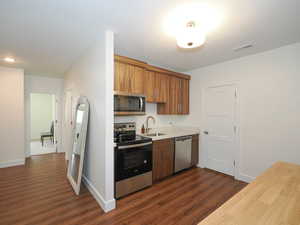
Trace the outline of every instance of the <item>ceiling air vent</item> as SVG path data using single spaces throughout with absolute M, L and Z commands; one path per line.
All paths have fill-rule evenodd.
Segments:
M 251 48 L 254 46 L 251 44 L 245 44 L 247 45 L 243 45 L 233 49 L 235 51 L 240 51 L 246 49 Z

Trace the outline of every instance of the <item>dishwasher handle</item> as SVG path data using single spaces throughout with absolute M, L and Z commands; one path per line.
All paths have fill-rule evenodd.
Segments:
M 175 138 L 175 141 L 185 141 L 193 138 L 191 137 L 193 136 L 181 136 L 183 137 L 179 137 Z

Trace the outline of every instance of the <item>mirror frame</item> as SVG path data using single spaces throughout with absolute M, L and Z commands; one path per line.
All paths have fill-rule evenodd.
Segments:
M 85 152 L 86 140 L 87 132 L 89 117 L 89 103 L 86 97 L 82 96 L 80 96 L 77 102 L 76 107 L 74 120 L 75 120 L 74 126 L 72 131 L 73 133 L 72 138 L 73 136 L 72 143 L 72 151 L 69 160 L 68 165 L 67 178 L 68 178 L 70 182 L 72 187 L 77 195 L 79 195 L 80 191 L 83 168 L 83 165 Z M 74 179 L 71 174 L 71 158 L 73 154 L 74 146 L 74 142 L 76 134 L 76 126 L 77 110 L 80 105 L 81 104 L 85 104 L 85 111 L 84 116 L 82 121 L 80 136 L 81 140 L 80 145 L 80 161 L 77 182 Z

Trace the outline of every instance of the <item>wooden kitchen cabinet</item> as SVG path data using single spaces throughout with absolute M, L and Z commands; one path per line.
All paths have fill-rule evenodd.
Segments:
M 180 114 L 180 110 L 181 98 L 182 98 L 181 93 L 181 79 L 176 77 L 172 77 L 170 84 L 170 114 Z
M 161 73 L 156 73 L 155 80 L 155 86 L 157 90 L 156 93 L 156 102 L 159 103 L 166 103 L 168 99 L 169 95 L 169 76 L 165 74 Z
M 163 103 L 167 102 L 169 94 L 169 76 L 162 73 L 160 73 L 152 71 L 146 71 L 145 80 L 145 93 L 147 101 L 147 102 L 158 103 Z
M 146 101 L 152 103 L 157 103 L 157 113 L 165 115 L 184 115 L 189 114 L 189 88 L 190 76 L 149 65 L 147 63 L 122 56 L 115 55 L 115 71 L 114 90 L 117 92 L 121 92 L 126 94 L 145 95 L 146 97 Z
M 118 92 L 122 92 L 130 94 L 144 94 L 144 86 L 145 82 L 144 81 L 145 77 L 144 76 L 144 69 L 138 66 L 136 66 L 129 64 L 121 62 L 115 61 L 115 73 L 114 86 L 114 90 Z
M 115 65 L 114 63 L 115 69 L 114 85 L 114 89 L 115 91 L 124 92 L 129 92 L 130 90 L 130 82 L 129 69 L 129 65 L 125 63 L 115 61 Z
M 199 158 L 199 136 L 197 133 L 196 135 L 192 135 L 192 145 L 191 162 L 191 166 L 196 166 L 198 164 Z
M 130 65 L 130 93 L 135 94 L 144 94 L 145 77 L 144 76 L 144 69 L 140 67 L 136 66 Z
M 189 114 L 189 80 L 183 79 L 181 79 L 181 91 L 180 89 L 181 94 L 180 105 L 180 109 L 179 114 Z
M 180 115 L 189 114 L 189 80 L 180 78 L 174 76 L 170 76 L 169 79 L 169 95 L 167 99 L 166 104 L 158 104 L 157 111 L 158 114 L 171 114 Z
M 152 171 L 153 175 L 153 182 L 157 181 L 172 175 L 174 172 L 174 151 L 175 153 L 174 139 L 164 139 L 162 140 L 154 141 L 153 144 L 153 167 Z
M 146 101 L 149 102 L 154 103 L 155 101 L 155 72 L 151 71 L 146 71 L 145 74 L 145 90 L 144 92 L 146 96 Z

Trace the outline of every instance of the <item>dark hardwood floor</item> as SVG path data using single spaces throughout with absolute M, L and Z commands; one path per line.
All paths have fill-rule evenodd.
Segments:
M 0 169 L 0 225 L 10 225 L 14 224 L 23 225 L 151 225 L 155 224 L 172 225 L 189 225 L 196 224 L 203 219 L 241 189 L 246 186 L 246 183 L 233 180 L 233 178 L 210 170 L 196 168 L 189 170 L 156 184 L 149 188 L 131 195 L 122 199 L 117 202 L 117 209 L 105 214 L 101 209 L 88 191 L 84 187 L 81 196 L 76 196 L 73 192 L 66 178 L 66 165 L 64 159 L 64 154 L 50 154 L 41 156 L 34 156 L 26 161 L 26 166 L 22 166 Z

